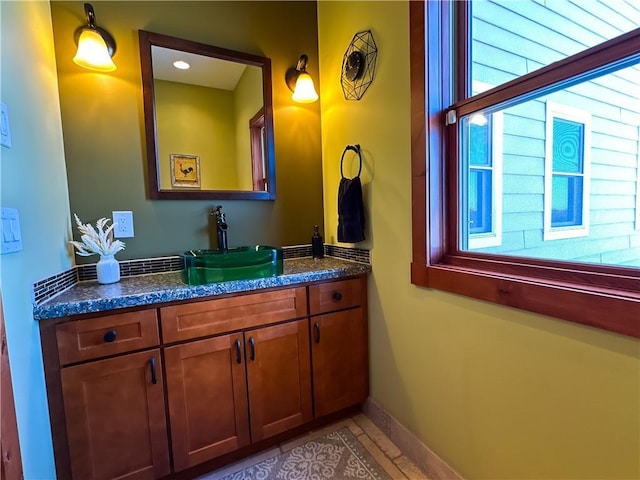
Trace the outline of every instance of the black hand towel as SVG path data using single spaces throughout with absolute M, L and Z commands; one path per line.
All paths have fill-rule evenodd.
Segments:
M 364 227 L 365 223 L 364 216 L 364 209 L 362 197 L 362 188 L 359 175 L 352 179 L 342 178 L 339 185 L 338 198 L 338 242 L 355 243 L 365 240 Z

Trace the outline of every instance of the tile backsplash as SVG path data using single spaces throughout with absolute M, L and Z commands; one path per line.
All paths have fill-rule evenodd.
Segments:
M 325 244 L 325 255 L 329 256 L 358 262 L 368 264 L 370 264 L 370 251 L 366 249 L 362 249 L 353 247 L 347 247 L 329 244 Z
M 78 275 L 78 267 L 75 267 L 66 271 L 34 283 L 33 288 L 35 304 L 40 304 L 79 282 Z
M 168 257 L 146 258 L 142 259 L 126 260 L 120 261 L 120 269 L 121 277 L 125 277 L 148 274 L 183 270 L 183 259 L 179 256 L 166 256 Z M 77 266 L 78 272 L 78 281 L 95 280 L 97 277 L 95 264 L 86 264 Z
M 78 283 L 78 282 L 95 280 L 97 278 L 95 264 L 82 264 L 63 272 L 34 283 L 33 288 L 35 305 L 40 304 Z M 183 270 L 183 259 L 179 256 L 165 256 L 167 257 L 148 258 L 119 261 L 121 277 L 126 277 Z M 334 257 L 357 262 L 369 264 L 370 260 L 369 250 L 325 244 L 325 256 Z M 312 254 L 311 245 L 283 246 L 284 259 L 288 259 L 310 257 Z

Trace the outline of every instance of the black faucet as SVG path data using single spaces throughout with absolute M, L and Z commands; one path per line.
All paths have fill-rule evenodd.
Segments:
M 222 206 L 218 205 L 210 214 L 216 216 L 216 226 L 217 240 L 218 250 L 224 252 L 228 251 L 227 237 L 227 233 L 228 225 L 227 225 L 224 212 L 222 212 Z

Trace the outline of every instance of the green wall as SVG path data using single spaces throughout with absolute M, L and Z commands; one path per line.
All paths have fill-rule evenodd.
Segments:
M 409 31 L 408 2 L 319 2 L 318 7 L 325 221 L 327 240 L 335 242 L 337 224 L 336 205 L 340 155 L 346 144 L 361 143 L 364 157 L 363 179 L 367 214 L 367 240 L 356 246 L 371 248 L 373 270 L 369 284 L 371 397 L 466 478 L 503 479 L 640 479 L 640 341 L 634 339 L 525 312 L 413 286 L 410 282 L 411 234 Z M 339 83 L 342 57 L 355 32 L 371 29 L 379 50 L 375 81 L 360 101 L 345 101 Z
M 15 208 L 19 211 L 23 246 L 23 251 L 0 256 L 0 286 L 2 296 L 25 480 L 49 480 L 55 478 L 55 472 L 38 324 L 33 318 L 31 287 L 34 282 L 67 270 L 72 267 L 72 255 L 67 246 L 70 234 L 69 208 L 52 33 L 50 8 L 48 2 L 15 2 L 1 1 L 0 6 L 1 66 L 0 83 L 0 100 L 8 105 L 12 138 L 12 149 L 0 147 L 0 203 L 3 208 Z
M 316 2 L 262 2 L 104 1 L 92 2 L 98 24 L 108 29 L 117 40 L 117 50 L 114 60 L 119 69 L 109 74 L 95 73 L 77 66 L 71 61 L 75 51 L 72 32 L 84 22 L 83 2 L 55 1 L 51 3 L 71 210 L 86 222 L 110 215 L 113 210 L 133 210 L 136 238 L 126 240 L 127 249 L 117 255 L 119 259 L 136 258 L 175 253 L 188 249 L 209 247 L 210 234 L 208 210 L 221 203 L 227 213 L 230 246 L 257 243 L 284 245 L 308 243 L 313 225 L 323 220 L 319 103 L 304 105 L 294 103 L 284 80 L 285 71 L 295 64 L 302 52 L 310 55 L 309 72 L 318 79 Z M 272 59 L 277 195 L 276 201 L 149 201 L 145 189 L 146 175 L 141 84 L 137 34 L 138 28 L 264 56 Z M 96 262 L 94 256 L 77 262 Z
M 156 123 L 158 143 L 162 189 L 171 190 L 171 176 L 170 159 L 172 154 L 198 155 L 200 164 L 201 176 L 201 188 L 205 190 L 219 190 L 236 189 L 238 185 L 236 158 L 234 95 L 230 91 L 174 82 L 155 80 L 154 85 L 156 108 Z

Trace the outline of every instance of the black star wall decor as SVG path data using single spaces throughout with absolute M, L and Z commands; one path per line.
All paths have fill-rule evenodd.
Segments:
M 360 100 L 374 79 L 377 55 L 378 50 L 372 34 L 370 30 L 366 30 L 355 34 L 344 55 L 342 64 L 341 77 L 341 85 L 345 99 L 350 100 Z

